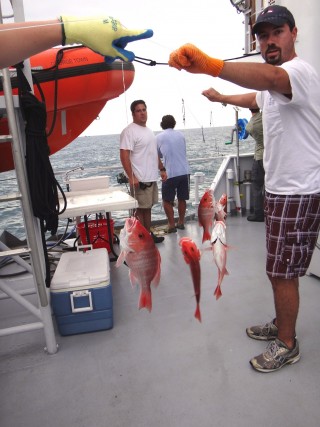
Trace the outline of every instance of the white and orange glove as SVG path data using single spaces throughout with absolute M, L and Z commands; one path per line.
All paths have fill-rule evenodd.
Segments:
M 107 63 L 111 63 L 118 58 L 126 62 L 130 62 L 134 60 L 135 56 L 133 52 L 124 49 L 129 42 L 152 37 L 153 33 L 152 29 L 136 30 L 131 30 L 127 29 L 116 19 L 110 16 L 83 17 L 65 16 L 61 16 L 60 20 L 62 24 L 63 37 L 62 44 L 82 44 L 96 52 L 104 56 Z
M 217 77 L 219 76 L 222 70 L 224 65 L 224 61 L 219 59 L 213 58 L 210 57 L 195 46 L 191 44 L 186 44 L 171 53 L 168 62 L 169 66 L 182 70 L 182 69 L 191 73 L 200 74 L 205 74 Z

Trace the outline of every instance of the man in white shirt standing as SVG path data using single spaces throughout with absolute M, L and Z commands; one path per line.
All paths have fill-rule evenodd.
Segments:
M 148 116 L 146 103 L 142 100 L 137 100 L 131 103 L 131 109 L 133 120 L 122 132 L 120 136 L 120 159 L 129 181 L 131 194 L 138 200 L 138 207 L 136 210 L 136 215 L 144 227 L 150 232 L 151 226 L 151 212 L 152 206 L 158 202 L 158 188 L 157 183 L 159 169 L 162 181 L 167 178 L 165 169 L 161 161 L 158 157 L 156 138 L 152 130 L 146 126 Z M 164 237 L 155 235 L 151 233 L 155 243 L 159 243 L 163 241 Z
M 298 57 L 295 51 L 295 43 L 298 31 L 292 14 L 285 6 L 273 5 L 265 8 L 259 15 L 253 26 L 252 31 L 260 45 L 260 52 L 266 63 L 238 62 L 232 63 L 208 56 L 195 46 L 188 44 L 171 53 L 168 65 L 194 73 L 208 74 L 253 90 L 247 94 L 223 95 L 211 88 L 202 92 L 210 101 L 235 105 L 246 108 L 258 108 L 262 109 L 264 134 L 265 204 L 266 239 L 267 252 L 266 273 L 272 285 L 276 316 L 274 320 L 263 325 L 253 326 L 246 330 L 249 337 L 259 340 L 270 341 L 266 351 L 250 360 L 251 366 L 259 372 L 273 372 L 288 364 L 294 364 L 300 360 L 299 344 L 296 335 L 296 325 L 299 308 L 299 278 L 306 274 L 316 244 L 320 226 L 320 141 L 319 137 L 320 119 L 320 79 L 315 69 L 309 64 Z

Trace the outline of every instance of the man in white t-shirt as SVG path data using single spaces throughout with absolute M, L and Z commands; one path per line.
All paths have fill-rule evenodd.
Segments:
M 320 79 L 314 68 L 296 55 L 295 44 L 297 33 L 294 17 L 288 9 L 282 6 L 275 5 L 266 7 L 259 15 L 252 29 L 260 45 L 261 54 L 266 63 L 238 62 L 233 63 L 210 57 L 189 43 L 170 54 L 169 66 L 195 73 L 202 73 L 221 78 L 255 91 L 246 94 L 232 95 L 223 95 L 211 88 L 202 92 L 212 102 L 225 103 L 247 108 L 260 108 L 263 113 L 265 186 L 265 212 L 267 254 L 266 271 L 273 288 L 276 318 L 271 322 L 246 329 L 249 337 L 260 340 L 271 340 L 267 350 L 250 361 L 252 367 L 259 372 L 271 372 L 279 369 L 285 365 L 297 362 L 300 358 L 299 346 L 296 337 L 296 323 L 299 307 L 299 278 L 305 274 L 310 262 L 319 232 L 320 222 L 320 142 L 319 134 L 320 122 Z
M 133 120 L 122 132 L 120 136 L 120 158 L 124 169 L 129 181 L 131 194 L 138 200 L 138 207 L 136 210 L 136 215 L 145 228 L 150 232 L 151 224 L 151 210 L 153 205 L 158 202 L 158 188 L 157 184 L 158 174 L 158 168 L 160 171 L 162 181 L 167 178 L 165 169 L 161 161 L 158 157 L 156 138 L 152 130 L 146 126 L 148 116 L 146 103 L 142 100 L 137 100 L 131 103 L 131 109 Z M 159 243 L 163 241 L 164 237 L 155 235 L 151 233 L 155 243 Z

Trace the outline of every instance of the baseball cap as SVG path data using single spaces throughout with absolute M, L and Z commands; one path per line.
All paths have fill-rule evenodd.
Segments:
M 292 14 L 286 7 L 277 5 L 275 5 L 266 7 L 259 15 L 252 29 L 252 34 L 257 34 L 259 25 L 263 23 L 267 23 L 272 24 L 276 26 L 281 26 L 287 23 L 291 29 L 295 26 L 295 22 L 294 18 Z

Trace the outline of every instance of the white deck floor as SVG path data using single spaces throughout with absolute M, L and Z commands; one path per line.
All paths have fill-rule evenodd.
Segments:
M 247 326 L 271 320 L 274 315 L 271 287 L 264 272 L 265 255 L 264 224 L 247 222 L 246 218 L 230 217 L 227 224 L 227 240 L 233 249 L 229 251 L 227 267 L 231 274 L 224 279 L 221 299 L 216 301 L 213 295 L 217 279 L 217 271 L 210 252 L 204 252 L 201 261 L 202 273 L 201 324 L 194 318 L 195 302 L 189 267 L 184 263 L 178 242 L 180 236 L 191 236 L 197 243 L 201 242 L 201 231 L 195 221 L 189 223 L 184 231 L 166 236 L 164 243 L 158 245 L 162 258 L 162 274 L 159 287 L 153 291 L 153 311 L 137 310 L 138 290 L 132 290 L 125 264 L 117 269 L 112 262 L 111 269 L 114 303 L 114 326 L 112 330 L 57 338 L 60 349 L 54 356 L 43 353 L 44 342 L 42 330 L 0 338 L 0 427 L 170 427 L 211 427 L 215 426 L 240 427 L 262 426 L 315 427 L 320 426 L 320 407 L 319 403 L 320 371 L 318 364 L 320 345 L 320 280 L 312 276 L 301 279 L 301 306 L 297 329 L 301 350 L 301 362 L 274 373 L 266 374 L 257 373 L 249 366 L 249 359 L 265 350 L 265 343 L 249 339 L 244 331 Z M 16 303 L 0 301 L 0 326 L 5 327 L 30 317 Z

